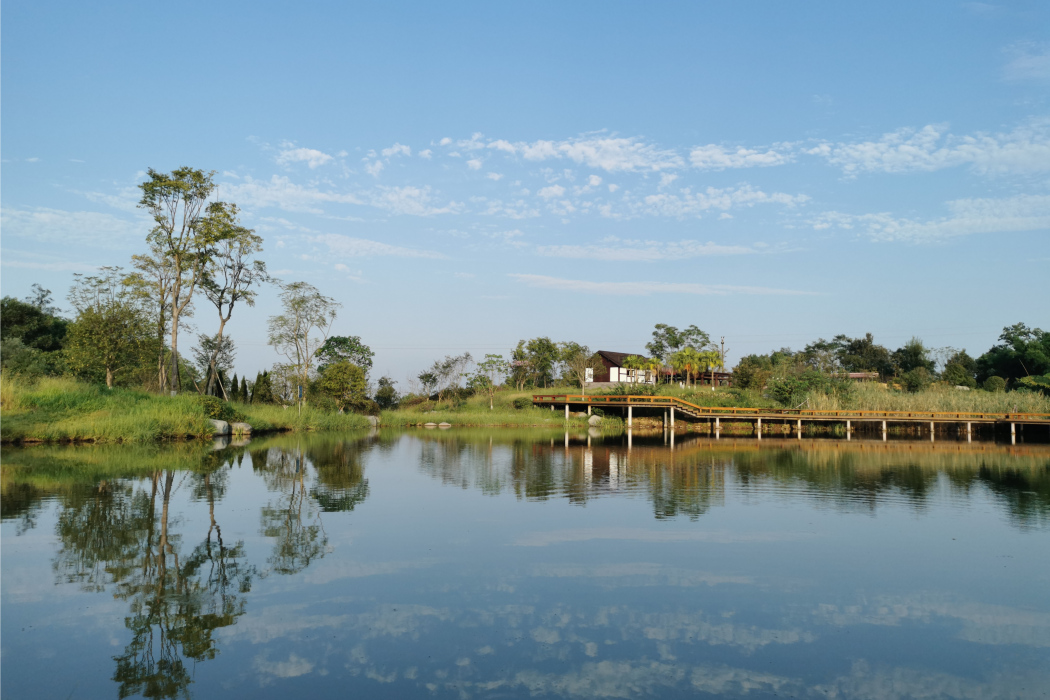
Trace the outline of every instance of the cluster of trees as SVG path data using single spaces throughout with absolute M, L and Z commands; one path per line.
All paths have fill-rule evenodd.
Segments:
M 1020 388 L 1050 391 L 1050 333 L 1018 323 L 1004 328 L 997 344 L 975 359 L 965 351 L 949 347 L 936 349 L 928 347 L 915 336 L 902 346 L 892 351 L 874 341 L 872 333 L 858 339 L 839 334 L 830 341 L 820 339 L 807 345 L 799 352 L 785 348 L 763 355 L 749 355 L 742 358 L 734 371 L 735 384 L 743 388 L 769 388 L 784 391 L 783 387 L 832 381 L 854 372 L 876 372 L 881 380 L 896 383 L 910 391 L 922 390 L 936 381 L 972 389 L 979 387 L 993 391 Z
M 73 318 L 68 320 L 52 301 L 51 291 L 36 285 L 26 299 L 3 298 L 0 313 L 0 352 L 3 371 L 35 376 L 69 374 L 110 386 L 136 386 L 160 392 L 194 391 L 233 400 L 290 404 L 311 397 L 340 410 L 370 408 L 368 377 L 374 353 L 356 336 L 328 336 L 340 305 L 305 282 L 285 283 L 270 277 L 261 258 L 263 238 L 241 224 L 237 205 L 215 200 L 214 173 L 181 167 L 168 174 L 149 169 L 138 205 L 149 213 L 154 224 L 146 237 L 146 251 L 131 257 L 131 269 L 104 267 L 95 275 L 76 275 L 68 296 Z M 285 360 L 257 376 L 255 382 L 229 375 L 236 356 L 235 344 L 226 331 L 236 309 L 254 305 L 262 284 L 277 284 L 283 311 L 269 319 L 269 342 Z M 179 338 L 202 303 L 213 310 L 214 333 L 199 333 L 191 353 L 180 353 Z M 385 402 L 396 402 L 396 391 L 388 377 L 380 384 Z

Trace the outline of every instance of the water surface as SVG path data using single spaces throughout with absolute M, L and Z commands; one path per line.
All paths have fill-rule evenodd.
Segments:
M 420 431 L 283 437 L 227 446 L 4 448 L 2 456 L 2 694 L 4 698 L 252 697 L 586 697 L 1045 698 L 1050 686 L 1050 447 L 956 443 L 692 439 L 665 446 L 663 439 L 524 431 Z

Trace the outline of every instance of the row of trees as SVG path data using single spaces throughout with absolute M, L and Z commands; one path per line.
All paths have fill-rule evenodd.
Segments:
M 881 380 L 895 382 L 912 391 L 920 390 L 939 380 L 949 385 L 996 390 L 1011 388 L 1025 388 L 1050 391 L 1050 333 L 1018 323 L 1004 328 L 997 344 L 975 359 L 964 350 L 949 347 L 929 348 L 916 336 L 894 351 L 876 343 L 870 332 L 860 339 L 838 334 L 830 341 L 820 339 L 807 345 L 799 352 L 785 348 L 763 355 L 749 355 L 742 358 L 734 370 L 734 382 L 742 388 L 764 388 L 772 381 L 809 372 L 835 378 L 854 372 L 876 372 Z

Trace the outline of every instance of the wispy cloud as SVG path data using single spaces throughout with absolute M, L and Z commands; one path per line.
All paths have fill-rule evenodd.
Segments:
M 810 199 L 807 195 L 792 195 L 778 192 L 768 193 L 748 185 L 743 185 L 735 188 L 718 188 L 710 187 L 700 192 L 694 192 L 689 188 L 683 188 L 676 193 L 664 192 L 644 196 L 640 201 L 634 201 L 631 207 L 633 214 L 644 214 L 679 217 L 698 215 L 710 210 L 724 211 L 737 207 L 750 207 L 760 204 L 777 204 L 792 207 L 805 203 Z
M 811 292 L 760 287 L 691 283 L 653 282 L 598 282 L 557 278 L 543 275 L 523 274 L 510 274 L 509 276 L 532 287 L 593 294 L 631 296 L 648 296 L 654 294 L 721 295 L 738 294 L 771 295 L 807 295 Z
M 289 178 L 275 175 L 268 181 L 247 178 L 242 182 L 225 185 L 226 193 L 230 198 L 245 205 L 259 208 L 276 207 L 289 211 L 299 211 L 321 214 L 325 213 L 320 206 L 327 203 L 369 206 L 399 215 L 430 216 L 458 211 L 463 207 L 455 202 L 437 203 L 430 187 L 417 187 L 413 186 L 395 187 L 381 186 L 355 192 L 339 192 L 293 183 Z
M 693 166 L 700 169 L 711 169 L 720 170 L 730 168 L 766 167 L 781 165 L 793 161 L 792 144 L 778 144 L 767 150 L 757 150 L 740 147 L 733 149 L 713 144 L 696 147 L 690 153 L 690 161 Z
M 110 214 L 84 211 L 67 211 L 47 208 L 21 209 L 3 208 L 0 212 L 0 227 L 5 235 L 52 243 L 74 243 L 107 248 L 122 248 L 134 239 L 144 239 L 149 229 L 148 220 L 142 216 L 131 219 L 119 218 Z
M 901 129 L 885 134 L 879 140 L 848 143 L 823 143 L 806 150 L 808 154 L 823 157 L 831 164 L 841 168 L 846 175 L 853 176 L 861 172 L 899 173 L 917 171 L 930 171 L 969 165 L 977 172 L 984 174 L 1027 173 L 1050 170 L 1050 120 L 1034 120 L 1007 133 L 987 134 L 979 132 L 971 135 L 957 136 L 949 133 L 947 125 L 928 125 L 920 129 Z
M 279 165 L 289 165 L 293 163 L 306 163 L 310 169 L 315 169 L 332 160 L 333 156 L 315 149 L 303 148 L 285 148 L 279 151 L 276 161 Z
M 540 255 L 551 257 L 595 260 L 604 261 L 640 261 L 645 262 L 665 260 L 675 260 L 706 256 L 752 254 L 766 251 L 761 248 L 735 245 L 724 245 L 693 240 L 669 241 L 641 240 L 622 240 L 611 236 L 598 244 L 588 245 L 558 245 L 540 246 L 535 251 Z
M 566 159 L 585 166 L 610 172 L 631 171 L 657 171 L 682 167 L 685 161 L 675 150 L 662 148 L 637 137 L 606 136 L 601 134 L 587 134 L 570 139 L 511 142 L 503 139 L 485 139 L 482 134 L 476 133 L 469 139 L 459 141 L 454 144 L 457 149 L 472 151 L 486 149 L 520 157 L 528 161 L 541 161 Z M 441 145 L 453 145 L 450 140 L 443 139 Z
M 1006 48 L 1005 52 L 1011 59 L 1004 68 L 1004 77 L 1010 81 L 1050 81 L 1050 44 L 1025 41 L 1012 44 Z
M 950 216 L 926 221 L 895 217 L 888 213 L 853 215 L 834 211 L 822 213 L 808 222 L 817 230 L 835 228 L 848 230 L 859 229 L 875 240 L 890 241 L 928 242 L 959 236 L 995 233 L 1013 233 L 1042 230 L 1050 230 L 1050 195 L 1020 195 L 1015 197 L 999 199 L 989 198 L 976 198 L 960 199 L 947 202 Z
M 307 240 L 326 246 L 331 254 L 345 258 L 354 257 L 370 257 L 385 256 L 415 258 L 441 259 L 447 257 L 435 251 L 416 249 L 392 245 L 372 240 L 358 238 L 337 234 L 321 234 L 314 236 L 309 236 Z

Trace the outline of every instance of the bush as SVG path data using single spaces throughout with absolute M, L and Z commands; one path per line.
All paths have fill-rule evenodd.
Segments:
M 967 370 L 966 367 L 959 363 L 950 362 L 945 367 L 942 377 L 950 386 L 964 386 L 971 389 L 976 388 L 976 382 L 972 373 Z
M 1002 392 L 1006 390 L 1006 381 L 1001 377 L 993 375 L 984 381 L 983 387 L 986 391 L 993 392 Z
M 418 395 L 407 395 L 409 396 L 402 397 L 399 403 L 399 407 L 403 409 L 406 408 L 410 408 L 425 403 L 429 400 L 427 397 Z
M 515 409 L 523 410 L 528 408 L 533 405 L 532 399 L 529 397 L 518 397 L 513 400 L 512 404 Z
M 921 391 L 929 387 L 932 382 L 933 377 L 926 367 L 920 366 L 912 369 L 902 374 L 901 379 L 905 389 L 911 392 L 916 392 Z
M 202 407 L 205 417 L 230 422 L 235 421 L 237 417 L 235 409 L 223 400 L 214 396 L 200 395 L 196 398 Z
M 807 395 L 811 392 L 827 395 L 836 395 L 846 403 L 852 395 L 854 388 L 852 382 L 833 379 L 815 370 L 810 370 L 797 375 L 789 375 L 785 377 L 771 380 L 768 385 L 769 396 L 788 408 L 794 408 L 805 402 Z

